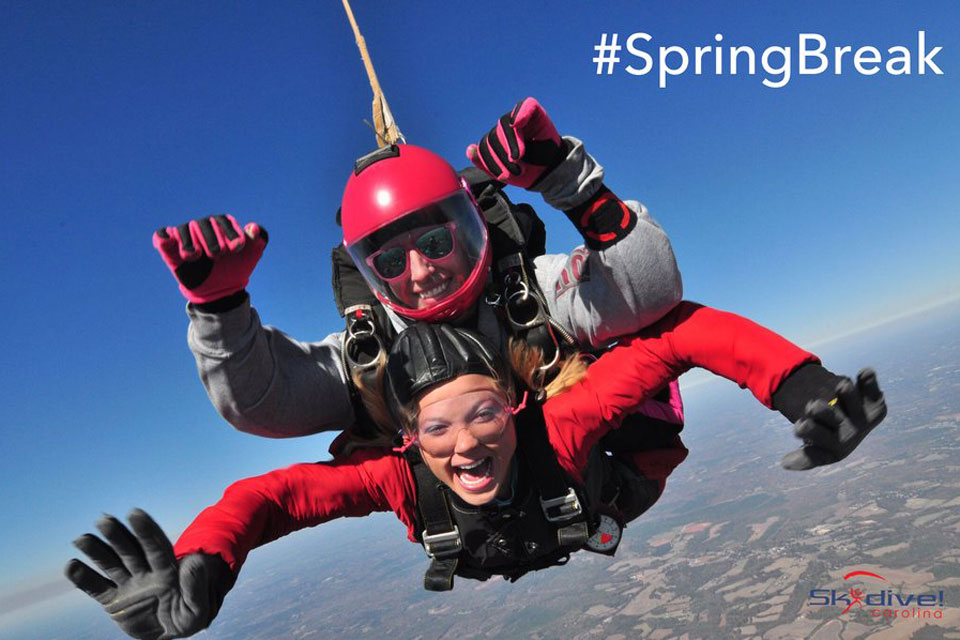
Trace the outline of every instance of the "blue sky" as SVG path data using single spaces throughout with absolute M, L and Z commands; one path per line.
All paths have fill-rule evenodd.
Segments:
M 339 2 L 32 2 L 0 1 L 0 179 L 5 247 L 0 258 L 5 276 L 2 459 L 0 594 L 53 579 L 73 552 L 69 543 L 105 511 L 120 514 L 141 505 L 175 535 L 233 479 L 325 455 L 330 436 L 275 442 L 234 432 L 210 407 L 185 344 L 186 319 L 178 290 L 149 243 L 154 228 L 222 211 L 269 228 L 271 241 L 248 289 L 264 320 L 303 340 L 316 340 L 341 327 L 330 293 L 329 249 L 339 239 L 333 216 L 353 160 L 372 148 L 369 85 Z M 540 98 L 563 133 L 579 136 L 607 169 L 607 183 L 615 193 L 644 201 L 673 239 L 689 298 L 751 316 L 804 345 L 960 293 L 960 122 L 960 15 L 954 2 L 564 2 L 412 3 L 402 7 L 358 0 L 353 5 L 395 116 L 407 139 L 464 166 L 463 150 L 526 94 Z M 793 46 L 804 31 L 823 34 L 829 46 L 915 47 L 921 29 L 944 75 L 858 75 L 848 57 L 843 75 L 795 75 L 781 90 L 762 86 L 763 75 L 684 74 L 657 88 L 657 76 L 597 75 L 594 48 L 603 33 L 649 33 L 648 49 L 713 45 L 719 32 L 725 45 Z M 550 249 L 566 251 L 579 241 L 565 219 L 532 196 L 513 193 L 536 204 L 548 224 Z

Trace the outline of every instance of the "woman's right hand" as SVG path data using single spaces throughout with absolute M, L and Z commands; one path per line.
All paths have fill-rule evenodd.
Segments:
M 92 534 L 84 534 L 74 541 L 75 546 L 85 554 L 105 573 L 105 577 L 81 561 L 73 558 L 65 567 L 65 576 L 77 587 L 99 602 L 121 629 L 131 637 L 143 640 L 165 640 L 190 636 L 209 626 L 219 609 L 224 597 L 236 578 L 224 560 L 218 555 L 195 553 L 178 560 L 166 535 L 146 512 L 135 508 L 128 516 L 132 531 L 114 517 L 105 514 L 95 524 L 107 542 Z
M 493 128 L 476 144 L 469 145 L 466 150 L 466 157 L 480 169 L 495 179 L 506 183 L 527 189 L 533 186 L 563 160 L 562 141 L 553 122 L 536 99 L 529 97 L 517 103 L 511 111 L 501 117 Z

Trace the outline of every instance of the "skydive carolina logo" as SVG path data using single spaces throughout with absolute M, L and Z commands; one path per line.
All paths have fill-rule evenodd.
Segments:
M 919 618 L 942 619 L 945 605 L 943 590 L 935 594 L 905 593 L 878 585 L 881 589 L 875 590 L 852 586 L 845 590 L 817 588 L 810 590 L 807 604 L 814 607 L 827 606 L 841 607 L 840 616 L 852 611 L 863 610 L 874 618 Z M 877 581 L 888 582 L 882 575 L 866 571 L 853 571 L 843 576 L 844 581 L 867 578 L 873 583 Z

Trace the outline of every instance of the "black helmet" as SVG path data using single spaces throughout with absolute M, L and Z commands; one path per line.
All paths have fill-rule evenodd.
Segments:
M 432 387 L 466 374 L 478 374 L 490 376 L 501 382 L 510 392 L 508 379 L 509 370 L 500 354 L 488 344 L 484 338 L 470 331 L 442 324 L 432 324 L 421 322 L 408 327 L 396 339 L 388 356 L 384 385 L 391 413 L 402 422 L 404 413 L 402 408 L 411 405 L 418 395 Z

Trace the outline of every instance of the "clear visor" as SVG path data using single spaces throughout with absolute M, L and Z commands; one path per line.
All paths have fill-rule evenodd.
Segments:
M 430 309 L 460 292 L 477 268 L 487 242 L 486 229 L 474 202 L 466 190 L 459 190 L 447 198 L 412 212 L 356 241 L 346 248 L 369 285 L 381 298 L 402 309 L 419 310 Z

